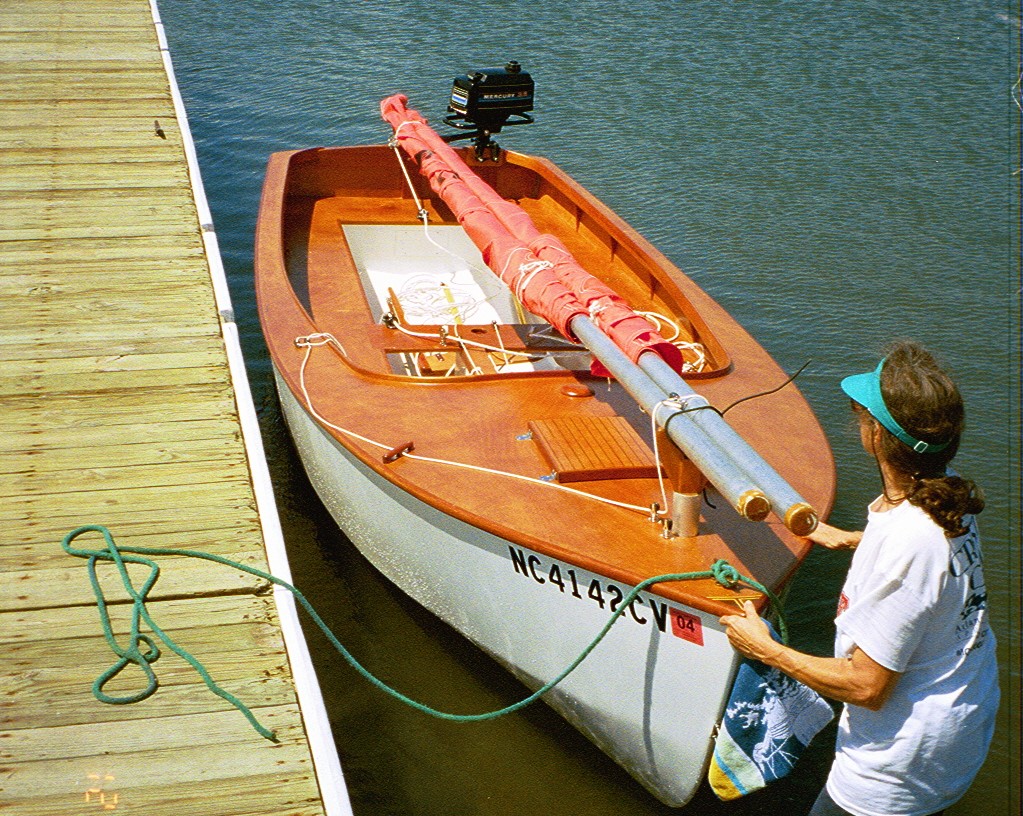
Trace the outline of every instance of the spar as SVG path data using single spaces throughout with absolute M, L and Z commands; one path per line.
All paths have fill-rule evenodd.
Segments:
M 415 162 L 433 190 L 445 201 L 495 274 L 508 285 L 527 309 L 545 318 L 568 339 L 583 344 L 599 364 L 598 371 L 613 375 L 741 516 L 761 521 L 772 509 L 792 532 L 805 536 L 817 526 L 817 512 L 681 377 L 682 352 L 660 335 L 645 317 L 632 311 L 617 293 L 582 268 L 557 237 L 541 234 L 525 211 L 490 188 L 415 110 L 407 108 L 405 95 L 394 95 L 381 102 L 382 117 L 394 128 L 394 142 Z

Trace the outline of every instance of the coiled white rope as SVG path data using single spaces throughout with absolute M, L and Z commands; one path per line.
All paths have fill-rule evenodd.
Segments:
M 666 316 L 656 312 L 648 311 L 636 312 L 647 319 L 657 331 L 663 333 L 664 326 L 669 326 L 675 333 L 670 337 L 665 337 L 666 341 L 673 344 L 683 352 L 689 350 L 696 359 L 694 363 L 684 359 L 682 373 L 702 371 L 706 363 L 706 351 L 703 344 L 693 341 L 678 340 L 682 333 L 681 327 L 677 322 Z
M 472 286 L 456 283 L 454 271 L 445 276 L 425 273 L 414 274 L 404 280 L 396 294 L 408 321 L 414 323 L 426 323 L 433 324 L 447 322 L 453 318 L 455 323 L 470 323 L 473 316 L 489 299 L 474 296 L 475 291 L 480 291 Z

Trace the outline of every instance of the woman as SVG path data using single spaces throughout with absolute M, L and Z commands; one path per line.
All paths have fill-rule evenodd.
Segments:
M 963 402 L 957 388 L 928 352 L 913 343 L 897 343 L 873 372 L 847 377 L 841 384 L 857 415 L 862 446 L 877 462 L 884 491 L 869 507 L 867 529 L 857 534 L 821 524 L 810 539 L 828 548 L 856 548 L 837 608 L 835 658 L 814 657 L 776 643 L 748 601 L 743 614 L 721 617 L 733 646 L 744 655 L 773 666 L 828 697 L 846 703 L 839 724 L 835 763 L 809 816 L 929 816 L 940 813 L 964 794 L 983 762 L 991 740 L 999 697 L 994 637 L 988 626 L 984 580 L 975 515 L 984 508 L 978 487 L 947 469 L 957 451 L 964 422 Z

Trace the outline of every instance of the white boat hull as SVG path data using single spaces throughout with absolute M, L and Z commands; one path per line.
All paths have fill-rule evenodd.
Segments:
M 376 474 L 345 449 L 310 416 L 278 375 L 278 391 L 288 427 L 314 489 L 346 536 L 390 581 L 507 667 L 533 690 L 557 676 L 594 638 L 631 587 L 550 558 L 476 528 L 423 503 Z M 739 660 L 715 617 L 643 592 L 586 660 L 543 699 L 666 804 L 679 807 L 689 801 L 707 772 L 715 728 L 720 720 Z

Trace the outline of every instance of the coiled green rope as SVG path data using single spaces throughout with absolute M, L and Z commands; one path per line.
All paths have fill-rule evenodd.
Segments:
M 210 553 L 187 549 L 120 546 L 115 543 L 108 529 L 99 525 L 84 525 L 70 532 L 62 542 L 62 548 L 70 555 L 88 559 L 89 576 L 96 599 L 105 638 L 118 660 L 94 681 L 93 693 L 100 701 L 112 704 L 125 704 L 141 701 L 156 692 L 159 683 L 151 665 L 160 657 L 160 651 L 152 639 L 140 631 L 143 620 L 164 644 L 192 666 L 212 692 L 229 702 L 245 715 L 257 732 L 266 739 L 276 741 L 274 733 L 260 724 L 248 707 L 235 696 L 218 686 L 200 662 L 157 625 L 146 607 L 147 597 L 159 577 L 160 567 L 149 556 L 181 556 L 203 559 L 237 569 L 287 589 L 298 601 L 335 648 L 356 671 L 377 688 L 417 710 L 435 717 L 456 722 L 478 722 L 496 718 L 519 710 L 533 703 L 560 683 L 586 659 L 640 592 L 657 583 L 713 578 L 728 589 L 742 583 L 766 595 L 776 612 L 782 641 L 788 643 L 787 630 L 778 598 L 762 584 L 740 574 L 724 560 L 717 560 L 708 571 L 663 574 L 643 580 L 627 594 L 604 626 L 591 642 L 560 674 L 524 699 L 498 710 L 476 714 L 457 714 L 440 711 L 410 698 L 386 684 L 362 666 L 340 642 L 301 592 L 291 584 L 265 571 Z M 118 644 L 113 632 L 104 595 L 96 574 L 96 563 L 109 560 L 116 564 L 125 588 L 133 602 L 130 642 L 126 648 Z M 130 664 L 137 665 L 147 676 L 147 688 L 132 695 L 112 696 L 104 692 L 104 686 Z M 71 546 L 71 541 L 88 532 L 101 533 L 106 543 L 102 549 L 85 549 Z M 127 571 L 126 562 L 149 566 L 150 574 L 139 590 L 135 588 Z

